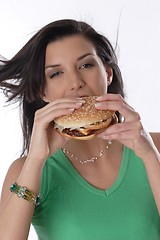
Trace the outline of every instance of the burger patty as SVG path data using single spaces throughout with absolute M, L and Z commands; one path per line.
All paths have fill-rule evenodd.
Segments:
M 61 132 L 69 135 L 71 136 L 75 136 L 80 137 L 86 136 L 86 134 L 82 133 L 81 131 L 76 129 L 72 130 L 71 130 L 68 128 L 65 129 Z M 88 136 L 93 134 L 98 130 L 89 130 L 87 134 L 87 135 Z
M 82 137 L 91 135 L 95 133 L 95 131 L 96 133 L 98 129 L 87 129 L 87 132 L 85 133 L 84 134 L 83 130 L 77 129 L 73 129 L 71 130 L 70 128 L 66 128 L 62 130 L 62 133 L 64 133 L 68 135 L 73 136 Z M 110 126 L 117 122 L 118 122 L 118 120 L 115 114 L 113 117 L 112 115 L 112 119 L 109 125 Z M 98 123 L 96 123 L 92 125 L 96 125 L 97 124 L 98 126 Z M 102 122 L 106 122 L 104 121 L 106 120 L 102 121 Z M 86 128 L 81 128 L 84 129 Z

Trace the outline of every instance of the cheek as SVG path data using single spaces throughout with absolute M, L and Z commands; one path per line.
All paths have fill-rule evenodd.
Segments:
M 99 81 L 98 85 L 99 89 L 100 89 L 105 93 L 107 93 L 108 85 L 107 87 L 107 82 L 106 78 L 102 77 L 98 79 L 100 80 Z
M 107 93 L 107 82 L 105 77 L 101 75 L 100 77 L 99 73 L 97 76 L 97 74 L 93 76 L 92 81 L 88 82 L 88 86 L 91 88 L 95 95 L 103 95 Z
M 98 88 L 104 90 L 102 91 L 107 92 L 107 74 L 103 69 L 102 72 L 101 70 L 97 76 L 97 81 L 98 79 L 97 84 Z
M 62 86 L 60 87 L 58 87 L 62 84 L 56 83 L 57 84 L 50 83 L 48 84 L 47 85 L 45 89 L 45 95 L 49 102 L 53 101 L 59 98 L 63 97 L 64 93 L 64 90 Z

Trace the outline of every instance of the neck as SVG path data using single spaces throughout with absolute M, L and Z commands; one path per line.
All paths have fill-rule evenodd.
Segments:
M 83 153 L 85 154 L 89 152 L 94 153 L 94 152 L 96 153 L 97 148 L 98 150 L 104 148 L 106 144 L 106 140 L 103 140 L 99 138 L 95 137 L 93 139 L 89 140 L 71 140 L 66 143 L 65 148 L 71 150 L 73 150 L 74 153 L 79 153 L 83 154 Z
M 64 147 L 69 153 L 66 152 L 66 154 L 72 163 L 78 164 L 81 163 L 85 163 L 86 160 L 94 158 L 94 165 L 97 165 L 102 164 L 111 158 L 112 153 L 119 151 L 122 147 L 120 143 L 116 141 L 112 142 L 112 144 L 110 144 L 105 140 L 103 140 L 97 137 L 92 138 L 94 139 L 82 141 L 83 140 L 70 140 Z M 70 156 L 73 154 L 73 157 Z M 90 165 L 92 164 L 88 164 L 86 165 Z M 95 158 L 98 157 L 98 159 Z M 77 156 L 77 160 L 76 158 Z

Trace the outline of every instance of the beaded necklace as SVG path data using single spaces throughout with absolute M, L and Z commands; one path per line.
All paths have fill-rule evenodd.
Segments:
M 68 150 L 65 148 L 64 148 L 61 150 L 65 153 L 63 154 L 66 154 L 72 159 L 78 160 L 81 164 L 92 163 L 93 163 L 97 160 L 103 156 L 106 149 L 109 149 L 109 145 L 113 144 L 112 143 L 112 141 L 108 141 L 104 149 L 102 150 L 100 150 L 99 154 L 96 156 L 94 156 L 88 159 L 82 160 L 80 160 L 78 156 L 76 154 L 72 153 Z

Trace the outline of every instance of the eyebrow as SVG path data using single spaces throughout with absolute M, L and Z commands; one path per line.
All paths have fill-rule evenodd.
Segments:
M 91 55 L 95 55 L 91 53 L 87 53 L 85 54 L 84 54 L 81 56 L 77 58 L 77 61 L 81 60 L 86 57 Z M 61 64 L 55 64 L 53 65 L 49 65 L 45 66 L 45 69 L 57 67 L 61 66 Z

